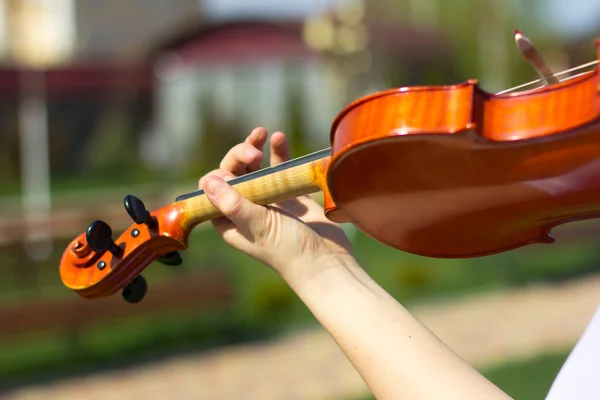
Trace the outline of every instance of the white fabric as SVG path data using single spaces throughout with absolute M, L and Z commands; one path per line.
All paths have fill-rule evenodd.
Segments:
M 545 400 L 600 400 L 600 308 L 598 308 L 575 347 L 565 362 L 553 384 Z

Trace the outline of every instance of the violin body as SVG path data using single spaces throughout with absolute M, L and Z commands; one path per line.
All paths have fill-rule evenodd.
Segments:
M 350 222 L 372 237 L 392 247 L 417 255 L 448 258 L 485 256 L 529 244 L 554 242 L 550 232 L 554 226 L 568 222 L 600 216 L 600 77 L 595 70 L 564 82 L 537 90 L 497 96 L 482 91 L 475 80 L 452 86 L 403 88 L 381 92 L 354 102 L 344 109 L 333 123 L 331 134 L 332 158 L 328 173 L 328 185 L 331 198 L 326 201 L 330 218 L 339 222 Z
M 534 243 L 552 243 L 551 229 L 560 224 L 600 216 L 600 76 L 598 68 L 548 86 L 529 91 L 495 95 L 483 91 L 473 79 L 459 85 L 407 87 L 380 92 L 355 101 L 342 110 L 333 122 L 330 135 L 331 148 L 233 179 L 229 182 L 241 195 L 258 204 L 268 204 L 319 191 L 323 191 L 325 214 L 331 221 L 350 223 L 373 238 L 396 249 L 423 256 L 448 258 L 485 256 Z M 172 265 L 180 260 L 177 252 L 187 249 L 189 233 L 197 225 L 220 216 L 201 190 L 177 197 L 174 203 L 149 212 L 140 200 L 131 195 L 125 197 L 125 208 L 135 222 L 113 242 L 111 227 L 101 221 L 95 221 L 67 247 L 61 260 L 60 273 L 63 284 L 85 298 L 107 297 L 121 288 L 127 301 L 136 302 L 142 297 L 130 293 L 141 290 L 139 275 L 155 259 Z

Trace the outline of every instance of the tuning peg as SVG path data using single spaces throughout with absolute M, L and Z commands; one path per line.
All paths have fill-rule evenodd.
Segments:
M 168 253 L 161 257 L 156 260 L 166 265 L 177 266 L 177 265 L 181 265 L 183 261 L 181 255 L 178 251 L 175 251 Z
M 112 231 L 109 225 L 105 222 L 101 220 L 96 220 L 89 225 L 86 232 L 86 240 L 91 249 L 98 253 L 108 250 L 114 255 L 118 255 L 123 251 L 120 247 L 116 245 L 112 238 Z
M 124 201 L 124 205 L 126 210 L 132 219 L 138 224 L 146 224 L 150 228 L 155 228 L 157 224 L 156 219 L 150 215 L 144 204 L 142 200 L 130 194 L 125 196 Z
M 136 277 L 130 283 L 123 288 L 122 293 L 122 297 L 126 302 L 134 304 L 140 302 L 145 296 L 147 292 L 148 285 L 145 279 L 141 274 Z

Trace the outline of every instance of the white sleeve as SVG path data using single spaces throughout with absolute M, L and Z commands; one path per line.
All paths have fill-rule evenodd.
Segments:
M 598 308 L 575 347 L 565 362 L 552 385 L 548 394 L 545 400 L 600 400 L 600 308 Z

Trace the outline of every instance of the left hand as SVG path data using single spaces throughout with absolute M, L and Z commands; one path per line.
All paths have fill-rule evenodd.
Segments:
M 200 179 L 199 186 L 204 189 L 209 200 L 225 217 L 213 220 L 213 225 L 225 241 L 272 268 L 285 277 L 294 265 L 305 270 L 312 267 L 319 269 L 315 264 L 326 258 L 325 266 L 332 266 L 340 262 L 355 262 L 351 254 L 351 246 L 342 229 L 325 217 L 323 207 L 306 195 L 268 206 L 257 205 L 244 198 L 224 181 L 259 169 L 263 154 L 262 149 L 267 140 L 267 130 L 256 127 L 244 142 L 233 147 L 223 159 L 218 170 L 214 170 Z M 271 137 L 271 165 L 275 165 L 289 159 L 289 150 L 284 133 L 276 132 Z

